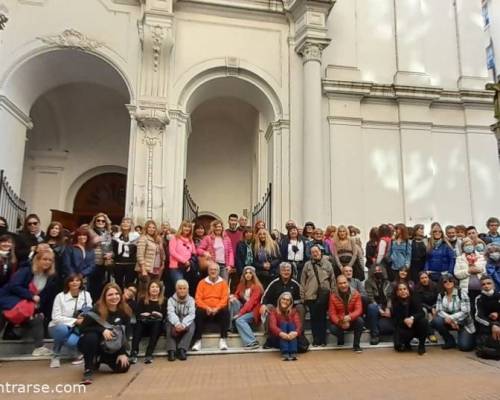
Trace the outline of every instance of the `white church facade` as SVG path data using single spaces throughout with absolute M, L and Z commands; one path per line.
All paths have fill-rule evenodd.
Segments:
M 249 214 L 271 185 L 272 227 L 281 228 L 290 217 L 301 223 L 311 220 L 322 226 L 343 223 L 357 225 L 364 231 L 383 222 L 475 224 L 482 226 L 489 215 L 500 215 L 500 168 L 496 138 L 490 127 L 494 123 L 493 92 L 484 90 L 488 75 L 480 0 L 110 0 L 0 0 L 0 10 L 9 18 L 0 34 L 0 163 L 15 190 L 25 199 L 30 212 L 38 213 L 46 225 L 53 209 L 82 215 L 106 204 L 140 223 L 150 218 L 177 226 L 183 217 L 184 181 L 202 214 L 225 219 L 230 212 Z

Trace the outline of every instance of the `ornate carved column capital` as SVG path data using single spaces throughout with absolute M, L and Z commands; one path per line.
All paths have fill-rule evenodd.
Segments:
M 160 103 L 144 103 L 144 102 L 136 106 L 128 106 L 129 111 L 132 118 L 135 119 L 139 128 L 144 133 L 143 142 L 149 146 L 154 146 L 161 141 L 161 138 L 166 126 L 170 122 L 168 110 L 166 104 Z
M 325 47 L 317 43 L 307 42 L 305 42 L 303 46 L 299 49 L 299 54 L 301 54 L 303 58 L 303 62 L 304 64 L 310 61 L 316 61 L 321 63 L 322 52 L 323 48 Z

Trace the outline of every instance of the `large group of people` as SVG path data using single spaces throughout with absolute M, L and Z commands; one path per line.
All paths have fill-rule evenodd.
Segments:
M 391 334 L 396 352 L 410 351 L 415 343 L 420 355 L 426 352 L 426 341 L 437 342 L 436 332 L 442 337 L 442 349 L 476 350 L 479 357 L 500 359 L 500 239 L 498 218 L 492 217 L 486 221 L 487 232 L 481 233 L 473 226 L 448 226 L 444 229 L 435 221 L 426 237 L 423 225 L 383 224 L 370 230 L 368 242 L 362 247 L 359 229 L 354 226 L 328 226 L 324 231 L 309 221 L 301 228 L 292 220 L 286 222 L 285 233 L 268 229 L 262 220 L 249 227 L 246 217 L 230 214 L 226 230 L 221 220 L 212 221 L 208 230 L 201 224 L 183 221 L 176 231 L 167 224 L 158 225 L 151 220 L 136 228 L 130 218 L 123 218 L 120 225 L 114 226 L 105 213 L 99 213 L 88 223 L 69 233 L 59 222 L 51 222 L 46 232 L 42 231 L 38 215 L 27 215 L 22 232 L 10 232 L 5 219 L 0 216 L 0 331 L 5 339 L 31 337 L 34 343 L 33 356 L 51 356 L 50 367 L 59 368 L 63 351 L 71 356 L 73 364 L 84 364 L 83 384 L 91 384 L 93 372 L 105 363 L 115 372 L 127 372 L 131 364 L 137 363 L 141 339 L 148 337 L 144 363 L 151 365 L 159 336 L 166 335 L 167 361 L 186 360 L 188 350 L 202 350 L 202 335 L 208 326 L 217 327 L 220 351 L 228 350 L 228 331 L 238 333 L 245 349 L 279 347 L 284 361 L 293 361 L 310 346 L 326 346 L 328 330 L 342 347 L 346 331 L 353 331 L 353 351 L 361 353 L 361 335 L 366 328 L 369 332 L 372 346 Z M 262 324 L 266 335 L 265 343 L 259 343 L 254 329 Z M 55 339 L 52 350 L 43 345 L 44 336 Z M 305 335 L 306 323 L 310 323 L 312 344 Z

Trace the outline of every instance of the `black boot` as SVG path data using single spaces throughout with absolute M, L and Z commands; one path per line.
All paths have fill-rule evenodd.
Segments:
M 168 361 L 175 361 L 176 357 L 175 356 L 175 352 L 173 350 L 169 350 L 168 352 L 168 356 L 167 357 Z
M 186 354 L 186 350 L 181 348 L 177 350 L 177 358 L 181 361 L 185 361 L 187 358 Z

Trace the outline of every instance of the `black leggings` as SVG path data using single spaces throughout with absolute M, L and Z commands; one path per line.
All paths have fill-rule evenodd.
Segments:
M 406 325 L 402 326 L 398 326 L 395 328 L 394 339 L 394 348 L 399 349 L 405 345 L 409 345 L 413 338 L 417 338 L 420 345 L 424 345 L 426 338 L 428 334 L 428 321 L 424 318 L 420 318 L 415 320 L 411 328 L 408 328 Z
M 156 346 L 157 342 L 162 330 L 162 321 L 137 321 L 134 327 L 134 331 L 132 345 L 132 352 L 137 353 L 139 349 L 139 345 L 141 340 L 146 332 L 149 332 L 149 340 L 148 345 L 146 351 L 146 356 L 152 356 Z
M 129 286 L 135 282 L 137 275 L 135 271 L 135 267 L 136 263 L 116 263 L 113 270 L 115 282 L 123 289 Z
M 98 369 L 100 364 L 107 364 L 113 372 L 120 373 L 126 373 L 129 369 L 129 365 L 125 366 L 125 367 L 117 363 L 118 353 L 111 354 L 103 352 L 100 344 L 103 339 L 102 334 L 95 332 L 86 332 L 81 335 L 78 344 L 78 350 L 84 355 L 84 360 L 85 370 L 91 370 Z

